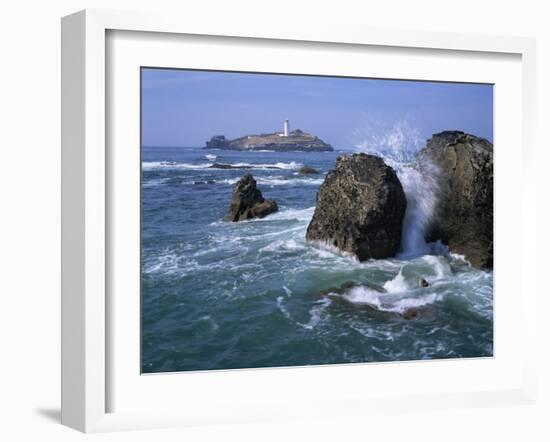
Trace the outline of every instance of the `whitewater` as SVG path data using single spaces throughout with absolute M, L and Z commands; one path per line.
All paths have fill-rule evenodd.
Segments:
M 405 190 L 407 201 L 401 252 L 396 258 L 361 262 L 331 247 L 305 241 L 305 233 L 315 208 L 316 191 L 341 152 L 302 153 L 207 151 L 197 148 L 142 148 L 142 371 L 155 372 L 392 361 L 493 356 L 493 273 L 473 268 L 463 257 L 452 254 L 440 244 L 426 244 L 424 234 L 437 203 L 437 170 L 420 171 L 413 163 L 414 153 L 420 148 L 414 137 L 399 128 L 385 138 L 363 139 L 356 149 L 382 156 L 396 170 Z M 253 173 L 264 196 L 277 200 L 280 211 L 265 218 L 236 223 L 224 222 L 234 182 L 245 173 Z M 318 175 L 300 175 L 298 170 L 305 165 L 318 169 Z M 213 162 L 233 165 L 243 169 L 212 169 Z M 421 277 L 429 283 L 428 287 L 419 286 Z

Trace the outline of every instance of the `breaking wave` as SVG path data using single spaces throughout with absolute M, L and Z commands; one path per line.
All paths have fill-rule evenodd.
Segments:
M 396 277 L 391 280 L 387 281 L 383 286 L 385 290 L 389 293 L 400 293 L 407 292 L 410 288 L 402 272 L 402 267 Z
M 268 176 L 266 177 L 255 177 L 257 184 L 259 185 L 272 187 L 273 186 L 318 186 L 322 184 L 324 178 L 286 178 L 282 176 Z M 177 179 L 173 182 L 179 185 L 213 185 L 217 184 L 228 185 L 234 185 L 241 177 L 236 178 L 216 179 L 198 179 L 182 181 L 181 179 Z M 154 178 L 156 179 L 143 180 L 143 187 L 154 187 L 165 184 L 170 182 L 170 178 Z
M 317 179 L 307 178 L 286 178 L 282 176 L 277 176 L 273 177 L 255 177 L 256 181 L 258 185 L 273 186 L 282 186 L 305 185 L 313 185 L 317 186 L 322 184 L 324 179 L 322 178 Z M 218 181 L 214 181 L 217 183 L 231 184 L 232 185 L 236 183 L 240 178 L 232 178 Z
M 442 300 L 443 296 L 440 294 L 432 293 L 415 296 L 399 297 L 397 298 L 390 293 L 386 293 L 375 290 L 365 286 L 358 286 L 352 288 L 341 296 L 342 298 L 353 304 L 363 305 L 367 305 L 381 311 L 403 314 L 412 309 L 426 306 Z
M 142 170 L 155 170 L 164 169 L 168 170 L 187 169 L 193 170 L 200 169 L 208 169 L 213 171 L 218 170 L 227 170 L 225 169 L 212 167 L 212 163 L 184 163 L 168 161 L 146 161 L 142 163 Z M 245 169 L 252 169 L 264 170 L 275 169 L 288 170 L 299 169 L 303 165 L 300 163 L 292 161 L 290 162 L 262 163 L 249 163 L 245 162 L 229 164 L 223 164 L 236 169 L 242 168 Z

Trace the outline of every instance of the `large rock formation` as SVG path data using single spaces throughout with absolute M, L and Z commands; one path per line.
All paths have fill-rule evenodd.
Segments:
M 406 207 L 405 194 L 395 171 L 380 158 L 372 155 L 362 154 L 354 154 L 350 156 L 338 156 L 335 169 L 328 174 L 318 192 L 316 209 L 307 230 L 307 239 L 323 241 L 344 251 L 353 253 L 360 261 L 372 258 L 385 258 L 395 256 L 400 247 L 403 218 Z
M 491 268 L 493 264 L 493 145 L 487 140 L 458 131 L 446 131 L 432 136 L 424 149 L 419 152 L 416 159 L 418 167 L 422 168 L 432 164 L 437 167 L 438 201 L 433 222 L 427 233 L 426 241 L 440 240 L 448 245 L 451 251 L 463 255 L 476 267 Z
M 256 186 L 256 181 L 250 173 L 242 177 L 235 185 L 232 196 L 231 204 L 227 216 L 227 220 L 234 222 L 255 218 L 262 218 L 278 210 L 277 202 L 270 200 L 265 200 L 260 191 Z

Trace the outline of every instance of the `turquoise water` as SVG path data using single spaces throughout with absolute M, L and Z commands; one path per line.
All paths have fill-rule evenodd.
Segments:
M 305 243 L 305 232 L 314 210 L 316 193 L 326 173 L 332 168 L 339 153 L 310 153 L 238 152 L 182 148 L 144 148 L 142 153 L 142 371 L 148 373 L 179 371 L 468 357 L 493 356 L 493 273 L 472 268 L 460 257 L 449 254 L 441 247 L 414 247 L 400 258 L 361 263 L 322 245 Z M 224 221 L 235 181 L 248 171 L 254 175 L 265 198 L 276 199 L 280 211 L 261 220 L 230 223 Z M 239 170 L 215 170 L 207 167 L 214 162 L 253 167 Z M 296 171 L 304 164 L 320 170 L 322 174 L 302 176 Z M 410 212 L 407 222 L 414 240 L 415 212 Z M 420 289 L 418 282 L 421 276 L 431 285 Z M 418 195 L 406 195 L 412 202 Z

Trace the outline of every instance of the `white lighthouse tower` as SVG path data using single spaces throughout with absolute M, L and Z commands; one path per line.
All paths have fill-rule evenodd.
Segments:
M 284 128 L 283 135 L 284 137 L 288 137 L 289 135 L 289 119 L 285 119 L 284 124 Z

